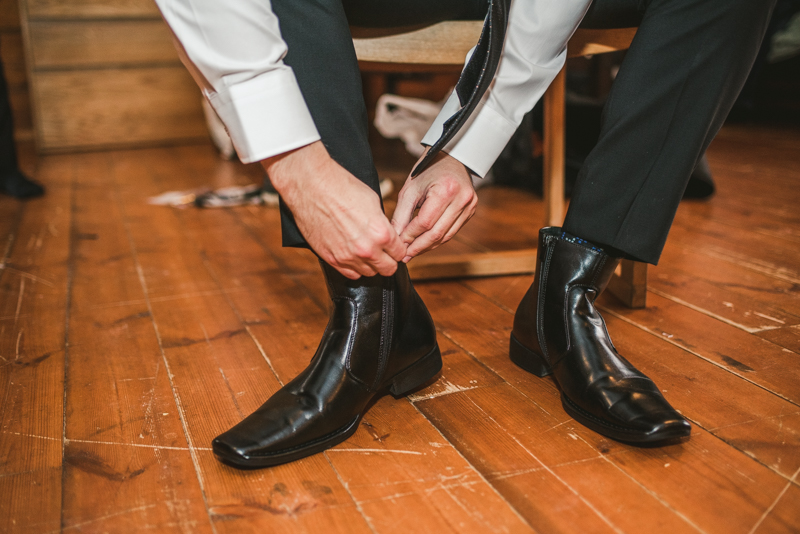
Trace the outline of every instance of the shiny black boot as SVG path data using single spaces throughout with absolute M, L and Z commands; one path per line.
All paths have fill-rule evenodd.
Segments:
M 412 286 L 405 264 L 401 263 L 393 276 L 363 277 L 355 281 L 347 279 L 330 266 L 322 263 L 329 293 L 334 305 L 328 324 L 315 355 L 306 369 L 278 391 L 257 410 L 238 424 L 212 441 L 213 450 L 219 459 L 234 466 L 249 468 L 279 465 L 323 451 L 345 440 L 356 431 L 360 420 L 372 400 L 387 391 L 396 396 L 401 396 L 423 384 L 439 372 L 442 364 L 432 320 L 424 304 Z
M 619 441 L 637 443 L 654 443 L 690 435 L 691 425 L 664 398 L 655 384 L 618 354 L 610 339 L 603 319 L 594 305 L 595 300 L 607 285 L 619 262 L 588 242 L 564 235 L 560 228 L 544 228 L 540 231 L 534 283 L 523 298 L 516 312 L 510 345 L 510 357 L 515 364 L 540 377 L 553 374 L 561 389 L 562 404 L 566 412 L 582 424 L 599 433 Z

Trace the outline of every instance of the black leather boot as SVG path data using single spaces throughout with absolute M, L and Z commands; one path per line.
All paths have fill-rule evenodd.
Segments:
M 563 234 L 561 228 L 544 228 L 540 231 L 534 283 L 523 298 L 516 312 L 510 345 L 510 357 L 515 364 L 540 377 L 553 374 L 561 389 L 562 404 L 566 412 L 582 424 L 599 433 L 619 441 L 635 443 L 654 443 L 690 435 L 691 425 L 664 398 L 655 384 L 618 354 L 610 339 L 603 319 L 594 305 L 595 300 L 607 285 L 619 262 L 589 243 Z
M 213 451 L 224 463 L 247 468 L 271 466 L 296 460 L 325 450 L 345 440 L 357 430 L 361 418 L 372 400 L 387 391 L 398 397 L 423 384 L 439 372 L 442 365 L 433 322 L 424 304 L 412 286 L 405 264 L 400 263 L 394 276 L 363 277 L 355 281 L 347 279 L 330 266 L 321 261 L 333 307 L 329 322 L 315 355 L 306 369 L 278 391 L 257 410 L 234 427 L 213 440 Z

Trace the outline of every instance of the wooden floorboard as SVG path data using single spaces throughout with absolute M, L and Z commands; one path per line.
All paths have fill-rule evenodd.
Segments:
M 530 275 L 416 284 L 436 322 L 445 366 L 439 376 L 406 398 L 383 397 L 369 410 L 355 436 L 327 452 L 285 466 L 242 472 L 218 463 L 209 448 L 213 437 L 240 420 L 307 365 L 326 323 L 329 303 L 316 258 L 306 251 L 280 248 L 279 210 L 258 206 L 203 210 L 150 206 L 145 199 L 165 191 L 248 183 L 262 179 L 259 167 L 221 161 L 207 145 L 41 157 L 37 177 L 49 187 L 46 197 L 25 203 L 0 197 L 0 532 L 319 532 L 764 533 L 800 531 L 800 211 L 800 130 L 725 128 L 708 153 L 719 191 L 709 202 L 683 202 L 659 266 L 651 269 L 647 309 L 630 310 L 606 294 L 599 301 L 617 349 L 658 383 L 667 397 L 695 425 L 691 439 L 661 448 L 637 448 L 605 439 L 566 416 L 554 381 L 525 373 L 508 360 L 507 347 L 514 309 L 533 279 Z M 531 194 L 495 187 L 483 189 L 478 213 L 456 240 L 433 253 L 533 248 L 544 206 Z M 389 168 L 385 174 L 401 181 L 403 171 Z
M 103 531 L 149 529 L 167 532 L 211 532 L 210 523 L 183 431 L 146 297 L 137 274 L 136 257 L 132 248 L 114 180 L 118 178 L 110 154 L 77 156 L 74 206 L 73 267 L 69 330 L 70 360 L 67 375 L 64 476 L 63 527 Z M 97 279 L 108 280 L 106 284 L 97 284 Z M 97 495 L 108 495 L 112 498 L 98 499 Z
M 48 183 L 50 194 L 44 198 L 27 204 L 19 212 L 19 224 L 1 274 L 3 290 L 0 330 L 0 400 L 0 428 L 2 432 L 0 443 L 0 531 L 42 532 L 59 529 L 62 523 L 62 458 L 64 417 L 65 333 L 68 307 L 70 243 L 74 168 L 69 158 L 52 158 L 41 166 L 42 179 Z
M 434 316 L 444 334 L 473 354 L 526 396 L 549 413 L 559 415 L 571 433 L 587 442 L 590 448 L 601 450 L 614 463 L 617 450 L 623 450 L 640 460 L 679 454 L 683 461 L 672 465 L 673 469 L 651 479 L 642 479 L 636 471 L 625 471 L 706 532 L 728 532 L 718 515 L 722 510 L 698 509 L 684 496 L 687 489 L 715 494 L 727 485 L 729 475 L 761 479 L 763 483 L 769 482 L 771 491 L 777 492 L 787 479 L 766 466 L 754 463 L 748 455 L 703 432 L 712 420 L 715 425 L 749 421 L 756 418 L 771 405 L 777 414 L 782 409 L 796 411 L 795 406 L 755 386 L 735 382 L 733 386 L 744 390 L 735 407 L 731 406 L 725 392 L 730 390 L 733 375 L 635 327 L 609 317 L 609 327 L 620 351 L 638 367 L 656 380 L 670 400 L 699 427 L 688 444 L 660 449 L 637 449 L 606 440 L 572 422 L 561 410 L 557 389 L 551 380 L 525 376 L 509 361 L 506 354 L 509 328 L 492 328 L 498 324 L 510 324 L 511 313 L 498 307 L 492 308 L 478 295 L 457 282 L 438 295 L 432 294 L 422 287 L 421 294 L 433 309 L 450 309 L 450 313 Z M 735 507 L 739 516 L 727 520 L 746 522 L 756 520 L 760 505 L 768 506 L 760 490 L 753 493 L 746 486 L 739 489 L 742 493 L 731 494 L 726 506 Z M 788 462 L 787 452 L 794 456 L 797 446 L 783 448 L 781 460 Z M 550 460 L 545 457 L 544 464 L 577 460 L 558 458 Z M 543 424 L 540 418 L 532 418 L 528 425 Z M 725 455 L 725 466 L 717 464 L 719 455 Z M 689 474 L 701 470 L 705 475 L 695 478 Z M 546 426 L 533 434 L 541 439 Z M 764 406 L 751 396 L 761 394 Z M 519 404 L 513 404 L 515 413 L 520 410 Z M 705 389 L 694 384 L 709 384 Z M 471 439 L 483 439 L 481 433 Z M 666 475 L 676 475 L 675 481 Z

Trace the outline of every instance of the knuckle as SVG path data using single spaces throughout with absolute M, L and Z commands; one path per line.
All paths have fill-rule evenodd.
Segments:
M 459 193 L 460 189 L 460 184 L 454 179 L 450 178 L 442 182 L 443 187 L 443 191 L 446 196 L 450 197 L 454 196 Z
M 371 257 L 372 253 L 371 247 L 361 243 L 355 245 L 352 252 L 355 257 L 361 259 L 367 259 Z
M 379 269 L 379 273 L 384 276 L 389 276 L 393 275 L 396 271 L 398 267 L 396 262 L 391 262 Z
M 375 239 L 378 243 L 383 245 L 388 244 L 391 240 L 391 234 L 388 228 L 383 226 L 375 230 L 374 233 Z
M 327 263 L 335 268 L 342 267 L 343 263 L 341 255 L 334 252 L 326 254 L 321 254 L 322 259 Z
M 445 234 L 444 231 L 440 230 L 432 230 L 430 233 L 430 238 L 435 242 L 441 242 L 441 241 Z
M 428 231 L 432 229 L 434 225 L 435 221 L 431 217 L 427 216 L 422 216 L 418 218 L 418 224 L 424 231 Z

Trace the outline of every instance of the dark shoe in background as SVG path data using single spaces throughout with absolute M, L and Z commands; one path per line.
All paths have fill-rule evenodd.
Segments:
M 619 261 L 583 240 L 564 234 L 560 228 L 553 227 L 540 230 L 535 279 L 516 311 L 510 345 L 510 358 L 518 366 L 540 377 L 553 374 L 561 390 L 562 404 L 566 412 L 583 425 L 605 436 L 624 442 L 642 444 L 658 444 L 690 435 L 691 426 L 665 399 L 656 385 L 620 355 L 609 338 L 605 323 L 594 303 L 613 275 Z
M 684 199 L 705 200 L 710 198 L 714 195 L 716 187 L 713 179 L 706 155 L 704 153 L 692 174 L 682 197 Z
M 43 195 L 45 191 L 43 186 L 32 180 L 26 176 L 19 170 L 15 170 L 3 177 L 0 183 L 0 192 L 4 193 L 13 197 L 20 199 L 26 199 L 38 197 Z
M 9 94 L 2 63 L 0 61 L 0 193 L 4 193 L 16 198 L 25 199 L 37 197 L 44 194 L 44 188 L 39 184 L 23 174 L 19 169 L 14 135 L 13 120 L 9 99 Z
M 328 265 L 321 262 L 333 306 L 328 324 L 318 348 L 308 367 L 276 393 L 251 415 L 212 441 L 212 449 L 220 460 L 235 467 L 252 468 L 279 465 L 323 451 L 345 440 L 355 432 L 363 415 L 374 400 L 386 393 L 401 396 L 421 386 L 437 374 L 442 365 L 433 322 L 425 306 L 410 281 L 406 265 L 401 262 L 393 277 L 375 276 L 349 280 Z

